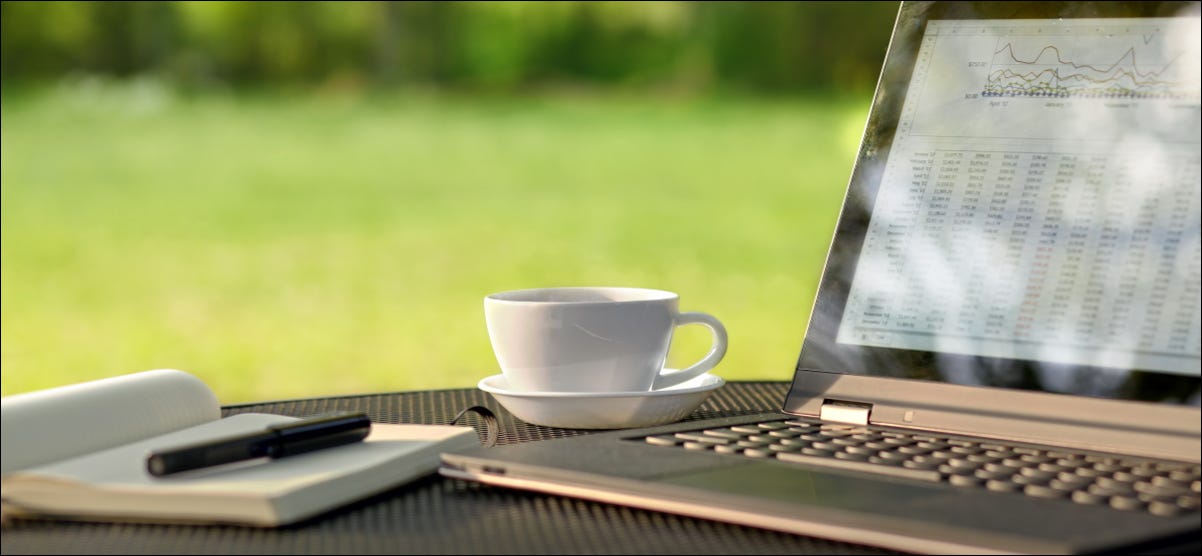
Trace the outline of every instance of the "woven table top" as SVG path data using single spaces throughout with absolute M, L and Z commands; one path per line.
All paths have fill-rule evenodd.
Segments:
M 74 554 L 260 553 L 265 554 L 530 554 L 611 553 L 640 554 L 873 553 L 872 548 L 582 500 L 504 489 L 432 476 L 294 525 L 276 529 L 224 526 L 57 522 L 17 519 L 3 525 L 0 550 L 5 554 L 45 553 Z M 475 389 L 453 389 L 291 400 L 226 406 L 223 414 L 258 412 L 303 416 L 339 410 L 365 411 L 376 423 L 446 424 L 463 408 L 480 404 L 496 412 L 501 428 L 498 445 L 585 434 L 590 431 L 547 428 L 518 421 L 486 393 Z M 687 420 L 757 413 L 779 409 L 789 384 L 783 382 L 730 382 L 716 391 Z M 484 426 L 478 416 L 469 413 L 464 420 L 483 434 Z

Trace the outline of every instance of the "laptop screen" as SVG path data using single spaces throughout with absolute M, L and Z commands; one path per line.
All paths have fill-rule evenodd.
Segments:
M 799 368 L 1199 406 L 1202 381 L 1202 263 L 1200 227 L 1200 87 L 1202 30 L 1198 3 L 905 3 L 901 9 L 798 364 Z

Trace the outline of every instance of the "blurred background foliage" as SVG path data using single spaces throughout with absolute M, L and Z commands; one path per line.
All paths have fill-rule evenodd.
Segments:
M 715 372 L 728 379 L 789 379 L 896 10 L 896 3 L 774 2 L 6 2 L 0 3 L 0 177 L 0 375 L 4 395 L 153 368 L 178 367 L 201 376 L 225 403 L 425 388 L 468 387 L 497 370 L 483 324 L 482 298 L 493 291 L 554 285 L 618 285 L 679 291 L 682 309 L 715 313 L 730 329 L 731 350 Z M 680 329 L 668 365 L 684 366 L 704 353 L 709 341 L 704 330 Z
M 762 92 L 810 91 L 818 89 L 861 90 L 873 86 L 896 11 L 896 3 L 811 2 L 388 2 L 5 2 L 0 4 L 3 80 L 8 85 L 55 78 L 69 72 L 124 76 L 153 74 L 184 87 L 313 85 L 330 87 L 435 86 L 475 91 L 508 92 L 539 85 L 595 86 L 700 91 L 715 88 Z

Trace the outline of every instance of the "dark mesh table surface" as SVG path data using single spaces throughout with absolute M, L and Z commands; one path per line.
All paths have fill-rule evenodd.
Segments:
M 581 500 L 497 488 L 432 476 L 295 525 L 276 529 L 221 526 L 80 523 L 14 520 L 2 527 L 2 553 L 162 554 L 167 553 L 335 553 L 358 554 L 385 553 L 437 554 L 442 553 L 640 553 L 873 553 L 871 548 Z M 588 433 L 583 431 L 539 427 L 516 420 L 489 395 L 473 388 L 294 400 L 226 406 L 224 414 L 259 412 L 304 416 L 338 410 L 365 411 L 375 422 L 446 424 L 463 408 L 481 404 L 496 412 L 501 428 L 498 444 L 527 442 Z M 686 420 L 778 410 L 788 386 L 785 382 L 731 382 L 718 390 Z M 471 413 L 465 421 L 482 433 L 485 425 Z

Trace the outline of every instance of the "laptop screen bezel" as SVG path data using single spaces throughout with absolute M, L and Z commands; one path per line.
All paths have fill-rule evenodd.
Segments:
M 996 379 L 995 383 L 977 385 L 1135 401 L 1154 402 L 1198 406 L 1202 378 L 1141 369 L 1095 367 L 972 355 L 921 351 L 838 343 L 836 339 L 870 218 L 868 207 L 872 207 L 900 116 L 928 20 L 1034 19 L 1137 17 L 1178 17 L 1184 8 L 1197 7 L 1198 2 L 906 2 L 901 5 L 848 188 L 818 290 L 796 369 L 951 383 L 947 375 L 938 371 L 943 364 L 976 369 Z M 1121 387 L 1110 390 L 1085 389 L 1049 390 L 1030 376 L 1049 373 L 1082 373 L 1125 374 Z

